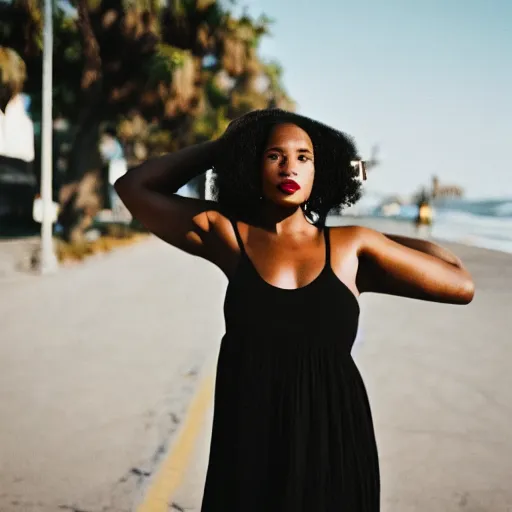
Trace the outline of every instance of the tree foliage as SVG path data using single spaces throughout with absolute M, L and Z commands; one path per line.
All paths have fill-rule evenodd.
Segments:
M 172 150 L 219 135 L 231 119 L 253 109 L 274 106 L 290 109 L 295 108 L 282 87 L 280 66 L 275 63 L 265 63 L 258 57 L 258 45 L 262 37 L 268 34 L 271 22 L 268 17 L 251 18 L 247 15 L 236 17 L 216 0 L 168 0 L 167 5 L 151 0 L 59 0 L 54 11 L 54 118 L 65 118 L 70 126 L 70 152 L 64 182 L 71 187 L 61 200 L 75 204 L 76 218 L 65 222 L 76 225 L 84 210 L 76 207 L 76 189 L 85 181 L 92 184 L 89 174 L 94 173 L 101 182 L 97 149 L 99 135 L 104 125 L 117 126 L 121 138 L 128 150 L 128 157 L 133 162 L 154 154 Z M 32 98 L 32 114 L 35 121 L 39 122 L 41 109 L 42 27 L 41 0 L 12 0 L 9 4 L 0 1 L 0 47 L 13 49 L 24 61 L 26 73 L 24 89 Z M 7 97 L 20 88 L 12 71 L 4 71 L 13 67 L 0 61 L 1 81 L 3 94 Z M 99 194 L 99 185 L 88 194 Z

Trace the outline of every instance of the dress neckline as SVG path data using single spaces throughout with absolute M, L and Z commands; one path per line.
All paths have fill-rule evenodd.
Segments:
M 287 292 L 297 292 L 309 288 L 317 282 L 330 267 L 330 251 L 329 230 L 326 226 L 322 228 L 324 238 L 325 253 L 324 260 L 324 264 L 316 277 L 309 282 L 301 286 L 294 288 L 285 288 L 274 285 L 264 279 L 248 254 L 240 236 L 239 243 L 241 250 L 241 256 L 247 260 L 260 281 L 270 288 L 278 291 Z
M 330 273 L 336 282 L 340 284 L 355 302 L 359 314 L 360 312 L 360 306 L 358 298 L 354 293 L 334 272 L 331 265 L 330 248 L 330 228 L 326 226 L 323 227 L 325 248 L 325 262 L 319 274 L 310 282 L 300 287 L 294 288 L 284 288 L 271 284 L 262 277 L 251 259 L 245 250 L 245 246 L 239 232 L 237 222 L 234 220 L 231 220 L 241 254 L 240 261 L 246 261 L 257 279 L 261 284 L 270 290 L 279 293 L 291 295 L 293 293 L 297 293 L 302 292 L 311 288 L 316 284 L 326 275 Z

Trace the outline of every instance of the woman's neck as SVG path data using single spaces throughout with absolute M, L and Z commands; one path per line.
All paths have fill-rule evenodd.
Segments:
M 264 204 L 258 217 L 258 224 L 264 229 L 275 233 L 279 235 L 284 234 L 292 234 L 308 232 L 312 232 L 317 230 L 316 226 L 310 223 L 305 216 L 303 210 L 299 207 L 291 209 L 290 208 L 284 209 L 271 204 Z

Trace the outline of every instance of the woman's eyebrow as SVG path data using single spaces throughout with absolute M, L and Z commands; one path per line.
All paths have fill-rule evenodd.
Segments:
M 277 146 L 273 146 L 266 149 L 265 151 L 275 151 L 284 152 L 284 149 L 281 147 Z M 296 151 L 299 153 L 308 153 L 312 154 L 312 150 L 311 150 L 307 148 L 301 148 Z

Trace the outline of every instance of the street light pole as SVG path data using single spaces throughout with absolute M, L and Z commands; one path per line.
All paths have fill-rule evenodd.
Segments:
M 54 218 L 52 188 L 52 177 L 53 157 L 52 153 L 53 139 L 52 99 L 53 83 L 52 79 L 53 65 L 53 0 L 44 0 L 43 56 L 42 89 L 42 121 L 41 186 L 42 211 L 40 269 L 42 274 L 47 274 L 55 272 L 58 266 L 53 244 L 53 226 Z

